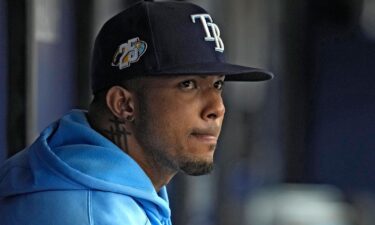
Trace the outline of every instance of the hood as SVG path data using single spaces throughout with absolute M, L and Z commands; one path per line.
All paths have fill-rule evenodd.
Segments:
M 160 213 L 166 217 L 170 217 L 170 212 L 166 188 L 165 186 L 157 194 L 150 179 L 136 162 L 114 144 L 91 128 L 83 111 L 78 110 L 74 110 L 52 124 L 44 130 L 36 141 L 28 148 L 20 152 L 5 162 L 0 171 L 0 197 L 44 191 L 59 190 L 75 190 L 92 189 L 122 194 L 130 196 L 134 198 L 149 209 L 149 205 L 156 205 L 155 210 L 156 215 Z

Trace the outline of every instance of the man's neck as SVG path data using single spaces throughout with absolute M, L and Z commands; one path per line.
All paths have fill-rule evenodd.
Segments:
M 145 152 L 138 144 L 134 144 L 132 138 L 129 142 L 129 147 L 128 151 L 124 151 L 128 154 L 135 160 L 147 175 L 150 179 L 153 184 L 156 191 L 159 192 L 161 188 L 169 183 L 172 178 L 176 175 L 177 171 L 167 168 L 166 167 L 162 165 L 154 158 Z
M 121 150 L 127 154 L 135 160 L 139 166 L 140 166 L 150 179 L 156 191 L 159 192 L 162 187 L 169 183 L 169 182 L 177 172 L 163 166 L 155 159 L 144 151 L 142 147 L 138 143 L 135 138 L 130 129 L 126 129 L 125 123 L 119 119 L 113 118 L 109 118 L 101 120 L 95 120 L 89 113 L 87 117 L 90 125 L 96 131 L 104 136 L 118 146 Z

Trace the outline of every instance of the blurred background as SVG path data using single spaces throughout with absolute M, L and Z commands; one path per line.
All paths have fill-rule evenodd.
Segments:
M 226 83 L 224 94 L 227 109 L 226 118 L 216 156 L 216 167 L 212 174 L 199 177 L 190 177 L 180 174 L 168 186 L 175 225 L 373 225 L 375 220 L 375 110 L 375 0 L 200 0 L 192 1 L 208 10 L 220 28 L 226 51 L 227 60 L 232 63 L 266 68 L 277 75 L 272 81 L 255 83 Z M 89 65 L 91 48 L 95 36 L 103 23 L 135 0 L 0 0 L 0 163 L 32 142 L 43 128 L 73 108 L 86 109 L 91 98 L 89 86 Z

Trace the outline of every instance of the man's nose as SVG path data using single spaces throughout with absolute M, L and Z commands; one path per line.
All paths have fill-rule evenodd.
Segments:
M 205 106 L 202 113 L 202 118 L 205 120 L 215 120 L 223 117 L 225 113 L 225 108 L 223 100 L 221 94 L 215 90 L 207 90 L 206 94 L 205 92 L 203 99 L 204 97 Z

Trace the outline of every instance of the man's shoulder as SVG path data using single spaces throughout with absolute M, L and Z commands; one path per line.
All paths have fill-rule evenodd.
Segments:
M 144 225 L 148 224 L 148 218 L 144 210 L 137 200 L 130 196 L 111 192 L 95 191 L 90 192 L 91 197 L 91 201 L 90 205 L 92 218 L 95 222 L 94 224 L 115 224 Z M 125 220 L 128 223 L 124 223 Z
M 130 196 L 108 192 L 89 190 L 70 190 L 60 191 L 46 191 L 13 196 L 0 199 L 0 216 L 5 225 L 13 225 L 54 224 L 58 225 L 63 224 L 82 225 L 86 224 L 105 225 L 109 224 L 114 225 L 126 224 L 133 225 L 146 225 L 148 221 L 147 217 L 144 211 L 137 201 Z

